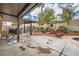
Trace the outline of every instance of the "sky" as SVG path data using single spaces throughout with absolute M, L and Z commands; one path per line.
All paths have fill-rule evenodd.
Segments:
M 60 3 L 61 4 L 55 3 L 46 3 L 45 2 L 44 7 L 43 9 L 48 8 L 54 9 L 55 13 L 55 15 L 60 14 L 62 14 L 62 9 L 59 7 L 64 6 L 68 3 Z M 38 15 L 41 11 L 41 9 L 42 8 L 38 7 L 36 8 L 29 13 L 29 14 L 24 16 L 24 18 L 26 18 L 30 20 L 34 21 L 38 20 Z M 70 3 L 73 7 L 78 5 L 78 3 Z M 75 14 L 75 16 L 79 16 L 79 11 Z M 77 8 L 76 9 L 75 11 L 79 10 L 79 7 Z M 69 5 L 70 4 L 68 4 L 68 5 Z

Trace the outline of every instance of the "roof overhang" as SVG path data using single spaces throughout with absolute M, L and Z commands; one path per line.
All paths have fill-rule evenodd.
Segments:
M 17 3 L 15 4 L 15 3 L 8 4 L 8 3 L 2 3 L 2 4 L 0 4 L 1 7 L 0 7 L 1 9 L 0 9 L 0 14 L 3 17 L 3 20 L 5 20 L 5 21 L 9 21 L 9 22 L 16 22 L 18 17 L 19 17 L 21 21 L 23 21 L 22 17 L 30 12 L 29 12 L 32 11 L 32 9 L 36 8 L 39 4 L 38 3 Z M 14 7 L 16 7 L 14 8 Z M 18 8 L 20 8 L 18 9 Z M 21 6 L 21 7 L 20 7 Z M 20 9 L 20 10 L 19 10 Z

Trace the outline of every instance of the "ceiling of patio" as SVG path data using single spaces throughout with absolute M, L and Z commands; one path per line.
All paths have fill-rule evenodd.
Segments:
M 37 3 L 0 3 L 0 16 L 2 16 L 3 20 L 11 22 L 16 22 L 17 20 L 16 21 L 18 15 L 19 17 L 21 14 L 21 16 L 25 14 L 27 11 L 28 13 L 28 9 L 29 10 Z M 21 19 L 22 19 L 22 18 L 21 17 Z
M 7 3 L 4 3 L 0 4 L 0 12 L 9 14 L 17 16 L 17 15 L 21 10 L 25 4 L 21 3 L 9 3 L 11 4 Z M 28 5 L 28 4 L 27 3 L 27 5 Z

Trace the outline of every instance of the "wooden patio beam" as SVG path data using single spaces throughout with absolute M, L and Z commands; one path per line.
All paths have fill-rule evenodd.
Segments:
M 19 16 L 17 19 L 17 42 L 19 42 Z
M 17 17 L 17 16 L 10 14 L 2 12 L 0 12 L 0 14 L 2 14 L 10 16 Z
M 32 22 L 31 20 L 30 27 L 30 35 L 32 35 Z
M 18 16 L 20 16 L 26 9 L 31 3 L 26 3 L 22 9 L 17 15 Z
M 26 13 L 21 16 L 22 17 L 29 13 L 35 8 L 40 5 L 40 3 L 36 3 L 33 7 L 29 9 Z
M 25 32 L 25 20 L 24 22 L 24 34 Z

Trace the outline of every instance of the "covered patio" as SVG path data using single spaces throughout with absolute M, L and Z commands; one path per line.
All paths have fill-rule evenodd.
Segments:
M 2 30 L 3 22 L 3 21 L 12 22 L 16 22 L 17 24 L 17 42 L 19 42 L 19 37 L 20 33 L 19 35 L 20 30 L 19 32 L 19 26 L 22 24 L 24 24 L 24 34 L 25 32 L 25 24 L 29 23 L 30 25 L 30 36 L 32 33 L 31 29 L 32 25 L 31 23 L 33 22 L 28 20 L 23 19 L 23 16 L 30 12 L 32 9 L 39 5 L 39 4 L 23 3 L 18 4 L 20 3 L 14 3 L 10 4 L 6 3 L 7 4 L 3 3 L 1 4 L 0 5 L 0 23 L 1 27 L 0 25 L 1 29 L 0 27 L 0 33 L 3 33 L 1 32 L 5 30 Z M 0 36 L 2 37 L 1 34 Z
M 79 56 L 79 41 L 78 44 L 74 44 L 78 42 L 76 41 L 74 41 L 72 36 L 67 36 L 57 37 L 51 33 L 51 35 L 49 32 L 45 33 L 39 32 L 33 32 L 32 27 L 33 29 L 33 23 L 36 23 L 36 21 L 32 21 L 27 19 L 24 19 L 23 17 L 33 10 L 35 8 L 41 4 L 39 3 L 13 3 L 9 4 L 7 3 L 3 3 L 1 4 L 0 2 L 0 56 L 74 56 L 72 55 L 77 56 Z M 9 36 L 9 33 L 6 33 L 7 27 L 6 25 L 6 29 L 5 27 L 3 31 L 2 25 L 3 27 L 3 21 L 12 22 L 17 24 L 16 29 L 14 32 L 16 32 L 16 34 L 11 34 L 11 36 Z M 26 32 L 26 25 L 27 23 L 30 27 L 29 31 Z M 3 40 L 3 36 L 2 34 L 4 33 L 1 33 L 5 30 L 5 32 L 4 32 L 6 38 L 4 39 Z M 20 28 L 20 24 L 21 26 L 23 23 L 23 28 Z M 23 29 L 23 30 L 21 34 L 20 30 Z

